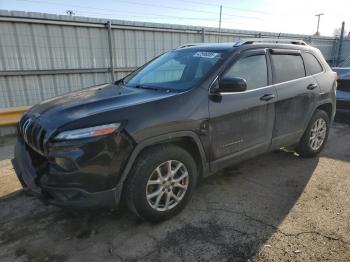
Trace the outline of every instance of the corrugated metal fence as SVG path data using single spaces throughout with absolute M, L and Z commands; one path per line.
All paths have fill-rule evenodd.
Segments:
M 109 82 L 113 79 L 118 79 L 154 57 L 172 48 L 191 42 L 232 42 L 242 38 L 253 37 L 267 37 L 296 38 L 305 40 L 322 51 L 328 60 L 333 60 L 336 53 L 336 39 L 329 37 L 313 37 L 304 35 L 282 34 L 236 30 L 221 30 L 220 36 L 215 28 L 202 28 L 198 27 L 121 21 L 78 17 L 60 16 L 36 13 L 14 12 L 0 11 L 0 108 L 8 108 L 26 105 L 31 105 L 52 97 L 93 85 Z M 350 52 L 350 44 L 345 41 L 344 45 L 345 54 Z

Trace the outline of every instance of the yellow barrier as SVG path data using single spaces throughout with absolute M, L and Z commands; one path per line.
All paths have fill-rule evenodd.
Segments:
M 17 107 L 5 109 L 0 109 L 0 126 L 4 126 L 13 125 L 17 124 L 19 120 L 23 113 L 27 111 L 30 107 L 26 106 L 22 106 L 24 107 Z

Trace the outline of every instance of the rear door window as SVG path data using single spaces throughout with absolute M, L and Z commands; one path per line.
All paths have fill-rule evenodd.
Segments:
M 306 76 L 305 71 L 304 64 L 302 59 L 300 55 L 292 54 L 272 54 L 272 65 L 274 77 L 274 83 L 279 83 L 288 81 L 304 77 Z
M 319 73 L 323 71 L 323 69 L 321 65 L 314 55 L 313 55 L 310 53 L 303 53 L 303 56 L 306 68 L 309 74 L 311 74 L 311 75 Z

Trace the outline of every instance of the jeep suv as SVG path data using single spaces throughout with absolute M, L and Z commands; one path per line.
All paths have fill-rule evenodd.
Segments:
M 314 157 L 324 148 L 327 139 L 330 125 L 335 113 L 336 74 L 328 66 L 319 50 L 307 45 L 302 41 L 286 40 L 255 39 L 233 43 L 207 44 L 189 44 L 166 52 L 115 83 L 97 86 L 40 103 L 24 114 L 18 125 L 18 139 L 15 148 L 14 168 L 21 183 L 49 204 L 75 208 L 88 207 L 101 207 L 114 208 L 123 199 L 135 214 L 146 220 L 157 221 L 168 219 L 183 209 L 190 199 L 198 180 L 223 168 L 265 152 L 291 146 L 302 157 Z

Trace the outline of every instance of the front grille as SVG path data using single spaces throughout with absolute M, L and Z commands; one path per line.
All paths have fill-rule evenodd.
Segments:
M 18 131 L 20 135 L 28 145 L 36 151 L 41 154 L 44 154 L 44 140 L 46 133 L 46 132 L 37 121 L 32 119 L 27 116 L 23 116 L 19 123 L 18 130 Z

